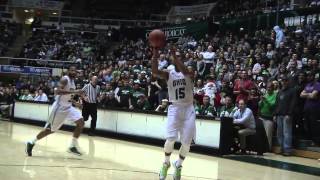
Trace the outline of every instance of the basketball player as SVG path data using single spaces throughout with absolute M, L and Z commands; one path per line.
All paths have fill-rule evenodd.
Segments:
M 73 101 L 72 99 L 72 95 L 77 94 L 81 95 L 83 94 L 82 90 L 77 90 L 74 81 L 75 76 L 76 78 L 76 70 L 75 66 L 70 66 L 68 71 L 68 75 L 63 76 L 60 81 L 59 87 L 55 89 L 55 102 L 53 103 L 51 112 L 48 120 L 44 128 L 35 138 L 31 140 L 26 143 L 26 152 L 28 156 L 32 156 L 32 150 L 36 142 L 50 134 L 54 133 L 57 130 L 62 126 L 65 120 L 73 121 L 77 125 L 73 133 L 73 136 L 68 152 L 78 155 L 82 155 L 78 148 L 78 139 L 82 130 L 84 126 L 84 122 L 80 111 L 71 105 Z
M 180 136 L 181 146 L 179 152 L 179 156 L 178 160 L 172 163 L 174 169 L 173 180 L 181 180 L 181 174 L 182 164 L 186 156 L 189 151 L 192 140 L 195 135 L 195 110 L 193 104 L 193 90 L 194 86 L 193 81 L 193 73 L 189 73 L 187 69 L 181 60 L 180 52 L 175 52 L 175 50 L 171 50 L 171 57 L 170 59 L 175 67 L 168 72 L 160 70 L 158 70 L 158 63 L 157 59 L 159 56 L 158 49 L 154 47 L 153 51 L 152 64 L 152 73 L 153 75 L 167 80 L 169 99 L 169 101 L 173 104 L 168 107 L 168 118 L 166 124 L 166 141 L 164 147 L 165 159 L 159 174 L 160 180 L 165 180 L 167 176 L 168 169 L 170 168 L 170 156 L 174 148 L 174 144 L 178 137 L 178 135 Z

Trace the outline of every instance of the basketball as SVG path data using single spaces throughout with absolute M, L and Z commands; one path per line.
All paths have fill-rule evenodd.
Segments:
M 151 31 L 149 35 L 149 42 L 151 46 L 156 48 L 160 48 L 164 47 L 166 39 L 166 37 L 163 31 L 159 30 L 160 29 L 156 29 L 152 31 Z

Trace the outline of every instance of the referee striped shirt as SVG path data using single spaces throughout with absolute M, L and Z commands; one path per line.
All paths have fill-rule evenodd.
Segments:
M 97 103 L 97 96 L 99 96 L 100 92 L 100 86 L 98 85 L 94 86 L 90 83 L 86 84 L 82 89 L 85 93 L 85 94 L 88 98 L 88 103 Z

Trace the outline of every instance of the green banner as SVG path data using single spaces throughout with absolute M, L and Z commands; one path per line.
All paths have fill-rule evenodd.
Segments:
M 198 22 L 194 23 L 189 23 L 180 25 L 163 27 L 164 28 L 158 28 L 160 29 L 164 32 L 168 40 L 176 39 L 185 35 L 191 35 L 197 39 L 204 37 L 205 34 L 208 33 L 208 23 L 206 22 Z M 147 38 L 149 34 L 153 29 L 147 29 L 145 33 L 145 38 Z

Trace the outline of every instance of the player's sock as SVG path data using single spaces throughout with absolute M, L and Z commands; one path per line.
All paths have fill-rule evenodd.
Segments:
M 182 166 L 182 164 L 186 156 L 190 149 L 190 145 L 189 145 L 182 143 L 180 148 L 179 151 L 179 158 L 176 162 L 176 166 L 178 167 Z
M 78 147 L 78 139 L 74 137 L 73 137 L 71 141 L 70 147 Z
M 179 158 L 176 162 L 176 166 L 179 167 L 181 167 L 184 160 L 184 158 L 183 160 L 180 156 Z
M 27 141 L 32 144 L 36 144 L 36 143 L 38 140 L 36 137 L 32 139 L 33 140 Z
M 170 157 L 171 153 L 170 155 L 165 155 L 165 160 L 163 161 L 167 164 L 170 164 L 170 159 L 171 155 Z
M 165 158 L 164 162 L 168 164 L 170 164 L 170 156 L 174 148 L 174 145 L 175 141 L 171 140 L 167 139 L 169 140 L 166 140 L 164 147 L 165 154 Z

